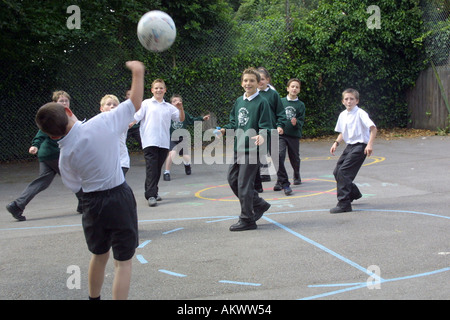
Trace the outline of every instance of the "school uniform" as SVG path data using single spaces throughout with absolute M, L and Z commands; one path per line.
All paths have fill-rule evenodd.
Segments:
M 127 100 L 109 112 L 103 112 L 85 122 L 77 121 L 67 135 L 58 142 L 60 149 L 59 166 L 63 183 L 75 193 L 82 189 L 83 193 L 83 215 L 82 222 L 86 240 L 89 250 L 95 254 L 105 254 L 112 246 L 114 259 L 121 261 L 128 260 L 133 256 L 138 243 L 137 216 L 136 202 L 131 188 L 126 184 L 120 161 L 120 137 L 127 129 L 129 123 L 133 121 L 135 110 L 131 100 Z
M 286 150 L 293 170 L 294 181 L 300 182 L 300 157 L 299 153 L 300 145 L 299 140 L 302 136 L 302 132 L 305 116 L 305 104 L 297 98 L 293 101 L 287 97 L 281 99 L 285 111 L 286 119 L 284 130 L 284 134 L 279 136 L 279 167 L 277 171 L 277 184 L 284 188 L 284 189 L 290 186 L 286 169 L 285 164 Z M 292 118 L 296 118 L 297 122 L 295 126 L 292 125 L 291 120 Z
M 153 198 L 157 199 L 158 193 L 158 184 L 161 174 L 161 169 L 166 159 L 170 145 L 170 130 L 171 120 L 176 121 L 180 121 L 180 114 L 178 109 L 171 104 L 164 101 L 160 103 L 154 97 L 143 101 L 140 110 L 134 114 L 134 119 L 140 121 L 140 129 L 141 139 L 146 165 L 145 194 L 145 199 Z
M 257 216 L 261 216 L 263 211 L 264 213 L 270 205 L 259 196 L 255 189 L 254 182 L 260 163 L 258 158 L 259 148 L 267 148 L 267 137 L 264 146 L 256 146 L 250 136 L 261 134 L 266 134 L 272 127 L 269 103 L 256 92 L 256 93 L 248 98 L 244 96 L 237 99 L 230 113 L 230 122 L 222 127 L 225 129 L 235 129 L 234 146 L 234 161 L 230 166 L 228 172 L 228 182 L 234 194 L 238 197 L 241 208 L 239 219 L 247 223 L 254 223 Z
M 337 183 L 337 191 L 338 207 L 351 211 L 351 202 L 356 199 L 362 196 L 358 188 L 353 182 L 366 157 L 364 151 L 370 138 L 370 127 L 375 125 L 366 112 L 357 106 L 350 111 L 345 110 L 340 113 L 335 129 L 336 132 L 342 133 L 343 139 L 347 145 L 339 159 L 333 172 Z
M 269 86 L 268 86 L 263 90 L 258 90 L 261 96 L 268 101 L 271 112 L 271 121 L 272 129 L 276 129 L 278 127 L 284 128 L 286 118 L 283 106 L 278 92 Z M 270 181 L 269 169 L 267 164 L 262 164 L 260 168 L 256 177 L 255 184 L 258 189 L 262 190 L 262 181 Z M 270 146 L 269 148 L 269 155 L 270 153 Z
M 172 137 L 173 132 L 178 129 L 183 129 L 187 130 L 188 125 L 192 125 L 197 121 L 204 121 L 202 116 L 196 117 L 192 116 L 192 115 L 185 111 L 185 120 L 181 122 L 172 120 L 171 122 L 170 131 L 170 137 L 171 137 L 169 150 L 173 150 L 177 145 L 183 141 L 183 136 L 179 136 L 177 140 L 171 140 L 174 138 L 176 139 L 177 137 Z M 180 149 L 179 154 L 181 157 L 185 151 L 188 156 L 190 154 L 190 150 L 186 150 Z
M 39 177 L 32 181 L 15 201 L 16 206 L 20 208 L 23 211 L 29 202 L 40 192 L 46 189 L 51 183 L 56 175 L 60 173 L 58 166 L 59 154 L 60 152 L 58 144 L 56 140 L 52 140 L 49 136 L 40 130 L 38 132 L 32 141 L 32 146 L 38 148 L 38 152 L 37 154 L 39 162 Z

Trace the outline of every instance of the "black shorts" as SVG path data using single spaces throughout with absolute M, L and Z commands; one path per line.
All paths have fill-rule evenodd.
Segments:
M 87 193 L 83 193 L 83 212 L 82 223 L 87 244 L 89 251 L 95 254 L 106 254 L 112 247 L 114 260 L 125 261 L 132 258 L 138 245 L 137 207 L 134 195 L 130 187 L 125 183 L 109 190 Z

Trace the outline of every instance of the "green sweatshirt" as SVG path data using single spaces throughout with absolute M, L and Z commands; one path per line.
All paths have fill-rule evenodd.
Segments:
M 284 135 L 291 136 L 301 138 L 302 134 L 302 129 L 304 124 L 305 116 L 305 106 L 303 102 L 297 99 L 296 101 L 289 100 L 285 97 L 281 99 L 285 111 L 286 119 L 284 130 Z M 292 118 L 296 118 L 297 122 L 295 126 L 292 125 L 291 120 Z
M 188 125 L 193 125 L 195 121 L 203 121 L 203 117 L 199 116 L 200 117 L 194 117 L 187 112 L 185 110 L 185 119 L 183 122 L 173 121 L 172 119 L 171 124 L 170 131 L 170 135 L 177 129 L 186 129 Z
M 250 140 L 251 136 L 260 134 L 260 129 L 266 129 L 267 137 L 269 134 L 269 130 L 273 128 L 270 107 L 266 99 L 262 98 L 261 94 L 257 94 L 250 102 L 247 98 L 244 100 L 242 96 L 237 99 L 230 113 L 230 122 L 222 127 L 226 129 L 235 129 L 234 152 L 243 152 L 248 153 L 251 151 L 257 151 L 258 147 L 254 144 L 255 140 Z M 269 140 L 266 136 L 265 146 L 269 146 Z M 238 134 L 240 131 L 248 134 Z
M 38 158 L 40 162 L 51 160 L 58 159 L 60 151 L 57 141 L 52 139 L 46 134 L 40 130 L 39 130 L 35 137 L 33 138 L 32 142 L 32 146 L 33 146 L 38 148 Z
M 271 109 L 272 113 L 271 112 L 273 118 L 272 121 L 273 129 L 274 129 L 278 127 L 284 128 L 286 117 L 284 109 L 279 95 L 278 92 L 270 88 L 269 89 L 265 91 L 263 90 L 259 91 L 260 95 L 268 101 Z

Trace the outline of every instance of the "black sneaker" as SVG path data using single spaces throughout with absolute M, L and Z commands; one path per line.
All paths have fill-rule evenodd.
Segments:
M 293 184 L 296 185 L 301 185 L 302 183 L 300 178 L 296 179 L 295 178 Z
M 352 201 L 357 200 L 361 198 L 362 196 L 362 195 L 359 191 L 358 194 L 351 195 L 351 202 L 354 202 Z
M 185 169 L 186 176 L 187 175 L 191 175 L 191 166 L 190 164 L 188 165 L 184 165 Z
M 284 188 L 284 192 L 286 196 L 291 195 L 292 193 L 292 189 L 288 186 Z
M 254 220 L 255 222 L 259 220 L 263 215 L 271 206 L 271 204 L 267 202 L 260 208 L 256 209 L 254 209 Z
M 26 217 L 22 215 L 23 213 L 23 211 L 16 205 L 14 201 L 6 205 L 6 209 L 11 213 L 13 217 L 19 221 L 25 221 L 26 219 Z
M 281 185 L 277 182 L 274 186 L 273 189 L 273 191 L 281 191 L 283 189 Z
M 164 181 L 170 181 L 171 180 L 170 177 L 170 173 L 164 173 L 163 177 Z
M 240 220 L 236 223 L 230 226 L 229 230 L 232 231 L 238 231 L 253 230 L 257 228 L 257 226 L 255 222 L 249 222 L 239 219 Z
M 335 214 L 337 213 L 350 212 L 352 211 L 352 207 L 351 206 L 343 207 L 337 206 L 335 207 L 331 209 L 330 208 L 330 213 Z

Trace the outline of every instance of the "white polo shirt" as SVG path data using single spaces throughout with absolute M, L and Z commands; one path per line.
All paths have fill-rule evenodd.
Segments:
M 99 114 L 85 122 L 77 121 L 66 136 L 58 141 L 60 149 L 59 167 L 63 183 L 71 190 L 76 193 L 82 188 L 84 192 L 91 192 L 111 189 L 121 184 L 125 181 L 121 167 L 120 154 L 120 140 L 121 136 L 127 129 L 129 123 L 133 121 L 133 116 L 135 112 L 134 106 L 131 100 L 127 100 L 109 112 L 104 112 Z
M 142 146 L 143 149 L 150 146 L 154 146 L 162 148 L 169 149 L 170 141 L 170 130 L 171 120 L 176 121 L 180 121 L 179 110 L 171 104 L 164 101 L 160 103 L 153 97 L 150 99 L 143 100 L 140 110 L 135 113 L 134 118 L 136 121 L 140 121 L 140 131 Z
M 370 137 L 370 127 L 375 125 L 369 117 L 368 113 L 361 109 L 357 105 L 350 111 L 345 110 L 340 113 L 335 129 L 336 132 L 342 133 L 343 139 L 347 144 L 363 143 L 368 144 Z

